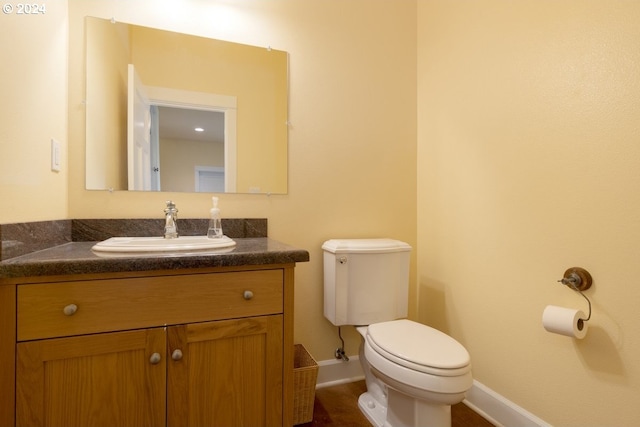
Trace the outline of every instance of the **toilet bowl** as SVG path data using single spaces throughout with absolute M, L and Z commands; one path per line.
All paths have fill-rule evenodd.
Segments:
M 356 328 L 362 336 L 360 359 L 364 371 L 368 391 L 359 397 L 359 407 L 372 424 L 377 427 L 408 427 L 423 426 L 448 427 L 451 423 L 450 406 L 462 401 L 473 382 L 469 355 L 465 348 L 451 337 L 435 329 L 406 319 L 402 319 Z M 370 390 L 383 390 L 378 393 Z

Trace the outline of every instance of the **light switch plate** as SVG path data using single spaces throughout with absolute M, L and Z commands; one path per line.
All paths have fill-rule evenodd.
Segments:
M 51 141 L 51 170 L 58 172 L 61 170 L 61 150 L 59 142 L 52 138 Z

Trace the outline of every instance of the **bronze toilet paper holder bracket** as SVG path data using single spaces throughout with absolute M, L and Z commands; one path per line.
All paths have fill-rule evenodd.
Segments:
M 581 292 L 590 288 L 593 282 L 591 274 L 583 268 L 579 267 L 571 267 L 565 271 L 563 278 L 557 281 L 571 288 L 583 296 L 588 303 L 589 310 L 587 318 L 582 320 L 587 321 L 591 318 L 591 303 L 588 297 Z

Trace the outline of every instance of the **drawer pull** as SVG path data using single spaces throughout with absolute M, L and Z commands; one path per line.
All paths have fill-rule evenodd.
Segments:
M 250 300 L 252 299 L 254 295 L 252 291 L 248 290 L 245 290 L 243 296 L 245 300 Z
M 183 354 L 181 350 L 179 349 L 175 349 L 172 353 L 172 359 L 175 361 L 181 360 L 183 356 Z
M 77 311 L 78 308 L 76 304 L 70 304 L 66 306 L 65 306 L 63 310 L 63 311 L 66 316 L 70 316 L 74 315 Z
M 152 354 L 149 360 L 151 364 L 157 364 L 161 361 L 161 357 L 160 353 L 156 353 L 158 352 Z

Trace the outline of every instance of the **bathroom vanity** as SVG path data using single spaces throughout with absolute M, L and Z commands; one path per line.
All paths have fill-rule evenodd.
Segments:
M 47 425 L 84 426 L 99 425 L 122 426 L 290 426 L 293 422 L 293 304 L 295 263 L 308 261 L 309 253 L 266 238 L 236 238 L 237 246 L 230 251 L 135 255 L 100 256 L 90 250 L 94 242 L 72 242 L 27 255 L 2 261 L 0 265 L 0 393 L 0 425 L 42 426 Z

